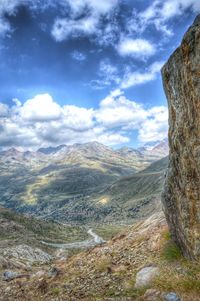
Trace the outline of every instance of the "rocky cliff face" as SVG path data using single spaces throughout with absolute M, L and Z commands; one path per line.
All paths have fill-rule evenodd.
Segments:
M 200 254 L 200 14 L 186 33 L 180 46 L 172 55 L 162 70 L 163 82 L 169 105 L 169 144 L 170 148 L 169 165 L 163 196 L 163 201 L 165 214 L 174 239 L 181 248 L 184 255 L 190 258 L 197 258 Z

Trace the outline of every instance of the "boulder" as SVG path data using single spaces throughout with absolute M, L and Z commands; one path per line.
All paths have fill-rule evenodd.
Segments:
M 5 271 L 3 274 L 3 281 L 8 281 L 8 282 L 15 279 L 20 278 L 24 278 L 29 279 L 30 277 L 30 275 L 28 274 L 19 274 L 15 272 L 8 270 L 10 271 Z
M 177 295 L 176 293 L 172 292 L 169 293 L 164 295 L 163 297 L 164 301 L 181 301 L 181 300 Z
M 200 14 L 186 33 L 180 46 L 172 55 L 162 70 L 163 83 L 169 106 L 169 145 L 170 149 L 169 162 L 164 191 L 162 197 L 162 201 L 167 221 L 174 240 L 181 249 L 183 254 L 187 257 L 193 259 L 198 258 L 200 254 Z
M 159 268 L 154 266 L 143 267 L 137 274 L 136 277 L 135 288 L 140 288 L 149 286 L 155 278 L 155 277 L 159 275 Z
M 18 277 L 18 274 L 16 272 L 10 271 L 5 271 L 3 274 L 3 281 L 10 281 Z

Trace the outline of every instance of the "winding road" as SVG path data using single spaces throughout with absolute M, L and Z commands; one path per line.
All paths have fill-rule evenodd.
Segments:
M 106 242 L 104 239 L 99 236 L 91 229 L 90 229 L 86 232 L 93 238 L 82 241 L 70 243 L 60 243 L 62 244 L 56 243 L 49 243 L 42 241 L 41 242 L 42 244 L 50 246 L 54 248 L 67 249 L 79 249 L 90 248 L 95 246 Z

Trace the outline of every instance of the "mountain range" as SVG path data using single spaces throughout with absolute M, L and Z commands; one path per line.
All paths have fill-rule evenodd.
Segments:
M 150 173 L 147 166 L 168 155 L 168 144 L 166 139 L 151 145 L 147 145 L 139 149 L 125 148 L 115 150 L 97 142 L 93 142 L 84 144 L 75 144 L 70 146 L 62 145 L 55 147 L 41 148 L 37 151 L 27 151 L 23 152 L 12 148 L 0 153 L 0 204 L 5 207 L 13 209 L 21 213 L 27 213 L 42 218 L 82 223 L 89 222 L 111 221 L 119 216 L 126 203 L 125 215 L 120 217 L 120 221 L 124 218 L 131 219 L 135 217 L 134 211 L 139 204 L 138 199 L 146 197 L 143 180 L 147 186 L 156 185 L 157 181 L 162 182 L 162 171 Z M 155 201 L 156 190 L 149 194 L 152 189 L 147 187 L 148 199 L 142 201 L 149 203 L 151 198 Z M 130 190 L 130 196 L 127 194 Z

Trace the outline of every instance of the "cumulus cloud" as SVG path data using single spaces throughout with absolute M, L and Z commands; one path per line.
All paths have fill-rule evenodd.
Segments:
M 32 99 L 27 100 L 23 105 L 18 100 L 14 99 L 14 105 L 9 108 L 9 114 L 7 114 L 8 108 L 4 104 L 0 104 L 0 129 L 1 127 L 0 136 L 0 144 L 3 146 L 22 146 L 26 148 L 36 148 L 42 145 L 45 146 L 52 144 L 70 143 L 73 141 L 77 141 L 81 139 L 81 133 L 87 133 L 93 127 L 93 110 L 69 105 L 61 106 L 55 102 L 49 94 L 44 94 L 40 95 L 37 95 Z
M 138 139 L 141 143 L 154 141 L 161 140 L 167 136 L 168 126 L 168 110 L 166 106 L 161 106 L 153 107 L 149 109 L 145 109 L 142 104 L 137 103 L 128 99 L 124 96 L 122 91 L 116 90 L 107 97 L 100 103 L 100 107 L 96 115 L 99 122 L 103 124 L 107 128 L 112 128 L 118 129 L 119 127 L 121 131 L 126 134 L 130 131 L 136 130 L 138 133 Z
M 38 95 L 36 96 L 32 99 L 27 100 L 24 105 L 20 107 L 19 111 L 22 118 L 22 119 L 26 120 L 35 121 L 39 121 L 58 120 L 61 115 L 61 111 L 60 107 L 57 103 L 53 101 L 52 97 L 48 94 L 41 94 L 43 95 Z
M 148 111 L 149 115 L 147 119 L 143 123 L 140 128 L 139 131 L 139 135 L 138 137 L 141 142 L 148 142 L 165 139 L 168 128 L 168 110 L 166 107 L 162 106 L 161 107 L 157 107 L 153 108 Z
M 7 105 L 2 103 L 0 103 L 0 117 L 6 117 L 8 115 L 9 111 L 9 109 Z
M 129 70 L 125 73 L 124 77 L 121 83 L 121 87 L 122 89 L 126 89 L 137 85 L 143 84 L 145 83 L 156 79 L 158 74 L 159 74 L 164 62 L 155 62 L 144 72 L 135 71 L 133 72 Z
M 157 140 L 166 136 L 167 130 L 167 107 L 154 107 L 147 109 L 140 104 L 125 97 L 123 91 L 117 89 L 101 101 L 98 108 L 83 108 L 71 105 L 60 106 L 49 94 L 37 95 L 32 99 L 27 100 L 23 105 L 19 100 L 15 100 L 13 106 L 9 107 L 1 103 L 0 106 L 0 143 L 2 147 L 22 147 L 26 149 L 36 149 L 43 146 L 89 142 L 94 140 L 109 145 L 119 145 L 130 141 L 130 131 L 136 131 L 138 134 L 138 139 L 143 142 Z
M 85 131 L 92 128 L 94 124 L 93 119 L 94 114 L 93 109 L 90 109 L 82 108 L 70 105 L 67 105 L 63 107 L 63 125 L 69 129 L 76 130 L 80 132 L 83 131 Z
M 114 145 L 118 145 L 130 142 L 130 138 L 122 135 L 122 134 L 110 132 L 106 132 L 108 133 L 105 133 L 99 136 L 98 140 L 99 142 L 104 144 L 107 145 L 113 146 Z
M 155 54 L 156 50 L 155 46 L 147 40 L 143 39 L 139 39 L 123 38 L 117 47 L 117 49 L 120 55 L 125 56 L 130 56 L 143 59 L 151 56 Z
M 140 104 L 137 104 L 136 102 L 128 100 L 125 96 L 121 95 L 117 97 L 115 97 L 111 94 L 101 101 L 99 110 L 96 111 L 96 117 L 98 122 L 104 126 L 108 128 L 122 127 L 126 126 L 130 124 L 135 125 L 135 128 L 137 128 L 139 124 L 145 120 L 147 116 L 147 113 Z

